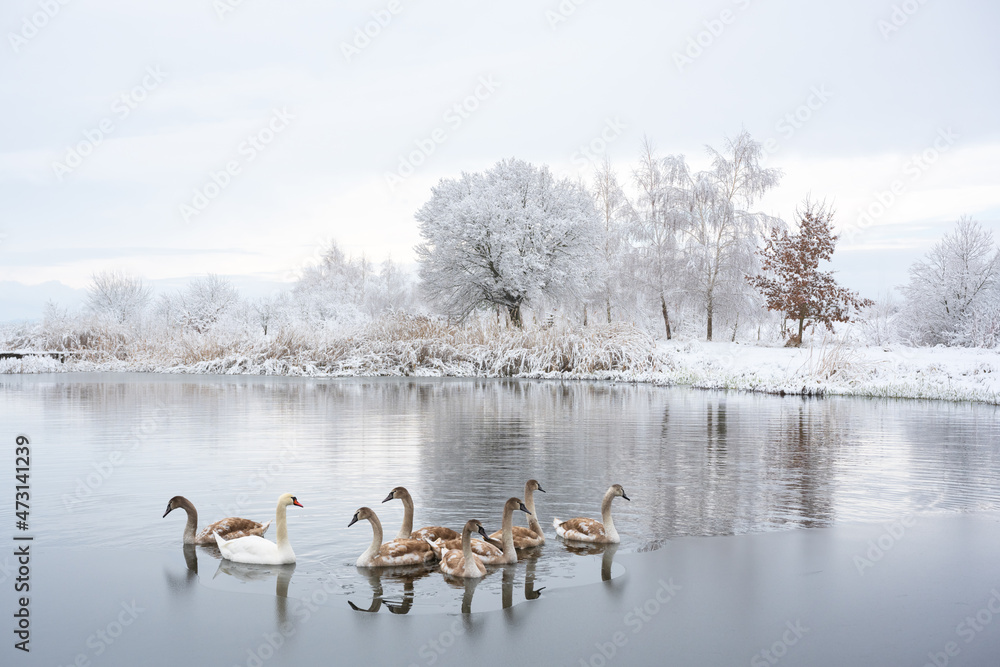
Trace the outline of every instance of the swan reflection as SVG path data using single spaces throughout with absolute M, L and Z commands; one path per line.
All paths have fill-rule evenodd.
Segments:
M 483 578 L 471 577 L 459 577 L 445 574 L 444 579 L 451 587 L 462 589 L 463 593 L 461 607 L 461 614 L 471 614 L 471 610 L 472 601 L 476 588 Z
M 409 612 L 414 600 L 414 582 L 431 574 L 436 569 L 435 564 L 417 566 L 372 568 L 360 567 L 356 568 L 359 574 L 366 578 L 372 590 L 372 600 L 367 607 L 356 604 L 348 599 L 349 606 L 356 611 L 377 613 L 384 606 L 390 613 L 399 614 L 405 614 Z M 402 582 L 402 597 L 398 599 L 386 599 L 383 589 L 382 579 L 392 582 Z
M 238 563 L 225 559 L 221 559 L 213 579 L 221 573 L 231 576 L 245 583 L 250 583 L 269 580 L 273 577 L 277 578 L 275 593 L 277 597 L 287 598 L 289 585 L 296 566 L 294 563 L 282 565 L 263 565 Z
M 609 581 L 612 579 L 613 563 L 614 556 L 620 545 L 616 543 L 600 544 L 594 543 L 564 542 L 564 548 L 571 553 L 581 555 L 602 555 L 601 575 L 602 581 Z

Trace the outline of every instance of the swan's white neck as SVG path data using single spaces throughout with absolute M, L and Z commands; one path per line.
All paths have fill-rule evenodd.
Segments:
M 537 519 L 537 515 L 533 498 L 533 488 L 527 485 L 526 484 L 524 493 L 525 499 L 525 505 L 530 513 L 528 517 L 528 527 L 537 535 L 541 535 L 542 531 L 541 527 Z
M 607 538 L 614 540 L 618 540 L 619 536 L 615 528 L 611 512 L 612 501 L 615 496 L 613 490 L 609 489 L 604 496 L 602 503 L 602 520 Z
M 379 518 L 373 514 L 368 519 L 372 526 L 373 532 L 373 538 L 371 544 L 361 557 L 361 560 L 367 561 L 371 559 L 379 553 L 382 544 L 383 536 L 383 531 Z
M 277 526 L 276 543 L 277 550 L 282 557 L 282 562 L 290 563 L 295 561 L 295 556 L 288 539 L 286 515 L 287 504 L 279 504 L 276 510 L 276 522 Z
M 414 508 L 412 499 L 408 492 L 400 497 L 404 506 L 404 518 L 400 529 L 395 539 L 410 539 L 413 527 L 413 518 Z

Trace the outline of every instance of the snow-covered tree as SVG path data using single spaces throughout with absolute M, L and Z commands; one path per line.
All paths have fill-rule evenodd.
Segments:
M 336 242 L 332 241 L 317 266 L 306 268 L 292 291 L 304 318 L 314 324 L 337 325 L 342 326 L 362 323 L 384 312 L 409 307 L 412 302 L 412 292 L 408 276 L 390 259 L 386 259 L 378 268 L 364 256 L 354 258 L 345 253 Z
M 478 307 L 493 306 L 505 308 L 516 327 L 522 324 L 521 308 L 537 299 L 582 299 L 596 291 L 603 277 L 600 249 L 600 216 L 588 191 L 567 179 L 555 180 L 546 166 L 538 167 L 517 159 L 506 159 L 482 173 L 463 173 L 460 179 L 443 179 L 432 191 L 431 199 L 415 214 L 424 242 L 416 247 L 422 290 L 431 304 L 449 316 L 463 318 Z
M 602 226 L 601 250 L 607 273 L 599 298 L 608 324 L 612 322 L 612 304 L 619 305 L 625 299 L 629 288 L 627 274 L 625 270 L 628 248 L 627 225 L 631 216 L 631 207 L 609 159 L 606 157 L 595 173 L 593 193 L 600 215 Z
M 837 284 L 832 271 L 819 271 L 820 261 L 830 261 L 838 238 L 831 230 L 833 211 L 823 205 L 807 200 L 797 214 L 798 234 L 790 234 L 784 229 L 773 228 L 764 246 L 758 253 L 762 260 L 761 268 L 765 273 L 747 277 L 749 282 L 765 297 L 767 309 L 782 312 L 785 318 L 798 322 L 798 332 L 790 342 L 801 345 L 804 328 L 818 323 L 833 331 L 832 322 L 850 322 L 853 314 L 875 304 L 871 300 L 861 298 L 855 293 Z
M 905 298 L 901 319 L 901 330 L 913 343 L 925 345 L 996 345 L 1000 319 L 996 316 L 1000 302 L 1000 253 L 990 232 L 985 230 L 973 219 L 963 216 L 957 223 L 954 231 L 934 246 L 924 259 L 910 266 L 910 282 L 901 288 Z
M 712 161 L 711 169 L 692 173 L 683 156 L 670 156 L 664 160 L 665 174 L 672 191 L 671 198 L 681 202 L 683 244 L 688 274 L 692 280 L 691 295 L 706 314 L 706 340 L 713 340 L 713 319 L 718 309 L 735 307 L 750 297 L 745 275 L 756 272 L 757 262 L 755 254 L 760 240 L 769 228 L 784 225 L 781 221 L 751 209 L 764 193 L 778 184 L 781 174 L 780 170 L 761 166 L 762 148 L 744 129 L 733 139 L 726 139 L 722 152 L 706 146 Z
M 209 274 L 204 277 L 193 279 L 185 289 L 176 296 L 172 303 L 166 305 L 178 322 L 184 327 L 203 334 L 224 317 L 235 313 L 242 303 L 238 289 L 228 280 L 215 274 Z
M 287 320 L 289 309 L 289 296 L 287 292 L 280 292 L 269 296 L 258 298 L 250 304 L 250 308 L 252 316 L 257 325 L 261 327 L 263 335 L 267 336 L 270 329 L 276 325 Z
M 124 324 L 139 317 L 145 309 L 150 300 L 151 292 L 150 288 L 144 285 L 142 278 L 119 271 L 102 271 L 92 275 L 91 285 L 87 289 L 86 302 L 89 308 L 100 316 L 104 316 L 118 324 Z
M 639 164 L 633 173 L 633 181 L 637 191 L 636 203 L 633 209 L 630 236 L 634 246 L 636 265 L 636 275 L 645 292 L 650 296 L 660 310 L 667 339 L 672 337 L 670 312 L 677 294 L 681 291 L 684 276 L 679 235 L 681 226 L 685 224 L 680 203 L 684 200 L 679 189 L 670 187 L 664 161 L 657 157 L 654 146 L 648 138 L 644 138 L 640 153 Z

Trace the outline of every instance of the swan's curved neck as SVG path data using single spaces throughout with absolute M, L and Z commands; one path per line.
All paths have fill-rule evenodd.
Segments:
M 615 528 L 611 512 L 612 502 L 615 496 L 613 490 L 609 489 L 604 496 L 602 503 L 602 522 L 604 526 L 606 535 L 610 538 L 614 539 L 618 538 L 618 534 Z
M 372 526 L 373 532 L 373 537 L 372 542 L 368 549 L 363 556 L 365 558 L 370 558 L 379 553 L 382 544 L 383 536 L 383 530 L 380 521 L 376 515 L 372 514 L 368 519 Z
M 187 515 L 187 521 L 183 535 L 183 542 L 187 544 L 192 544 L 195 542 L 198 520 L 198 516 L 196 508 L 189 502 L 181 505 Z
M 401 495 L 401 500 L 404 506 L 404 518 L 400 529 L 395 539 L 409 539 L 412 533 L 414 508 L 412 498 L 408 493 Z
M 289 544 L 288 539 L 286 516 L 287 505 L 279 504 L 276 510 L 276 520 L 277 532 L 276 536 L 278 549 L 282 549 L 287 548 Z
M 462 546 L 464 561 L 464 570 L 467 576 L 477 571 L 474 560 L 471 544 L 471 531 L 469 527 L 467 527 L 463 530 L 462 539 Z
M 538 535 L 542 535 L 542 531 L 541 527 L 537 519 L 537 515 L 533 498 L 534 489 L 526 484 L 524 493 L 525 505 L 530 513 L 528 517 L 528 528 Z
M 502 519 L 502 549 L 504 557 L 509 558 L 516 553 L 513 537 L 513 514 L 514 510 L 513 506 L 509 504 L 505 504 Z

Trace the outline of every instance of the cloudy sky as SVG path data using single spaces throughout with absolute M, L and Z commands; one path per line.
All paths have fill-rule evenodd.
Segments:
M 682 153 L 696 166 L 703 164 L 706 144 L 717 145 L 744 127 L 768 149 L 767 164 L 785 170 L 782 184 L 759 205 L 787 220 L 806 194 L 833 202 L 843 239 L 834 260 L 842 282 L 872 297 L 906 280 L 906 270 L 963 214 L 973 215 L 1000 239 L 1000 42 L 1000 5 L 989 1 L 845 0 L 835 3 L 750 0 L 675 3 L 631 0 L 472 1 L 266 2 L 262 0 L 174 0 L 150 4 L 120 0 L 7 0 L 0 11 L 0 95 L 6 120 L 0 150 L 0 321 L 38 315 L 46 297 L 73 304 L 95 270 L 122 269 L 140 274 L 162 291 L 209 272 L 230 276 L 251 295 L 289 282 L 331 238 L 353 253 L 410 264 L 419 237 L 413 216 L 435 182 L 512 156 L 547 165 L 572 179 L 593 173 L 589 161 L 608 155 L 624 180 L 629 178 L 644 134 L 665 154 Z

